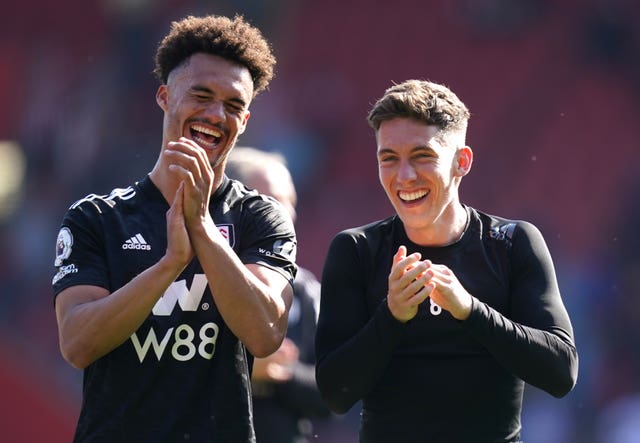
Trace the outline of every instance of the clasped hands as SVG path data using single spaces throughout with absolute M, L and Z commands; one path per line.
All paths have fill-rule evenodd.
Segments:
M 167 215 L 167 233 L 168 239 L 167 254 L 173 254 L 177 260 L 186 265 L 194 256 L 194 250 L 189 233 L 191 230 L 214 225 L 208 210 L 215 175 L 205 151 L 194 141 L 181 136 L 177 141 L 169 142 L 163 152 L 169 173 L 173 175 L 175 181 L 179 184 Z
M 418 306 L 429 297 L 435 303 L 458 320 L 465 320 L 469 316 L 471 311 L 472 297 L 461 284 L 455 275 L 447 266 L 433 263 L 429 260 L 421 260 L 421 254 L 417 252 L 407 255 L 407 250 L 405 246 L 400 246 L 394 256 L 392 267 L 388 280 L 388 292 L 387 301 L 389 309 L 394 317 L 401 322 L 406 322 L 414 318 L 418 311 Z

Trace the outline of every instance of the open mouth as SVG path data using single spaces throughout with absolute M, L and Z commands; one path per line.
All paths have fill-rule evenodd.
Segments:
M 398 191 L 398 197 L 404 202 L 409 203 L 413 203 L 424 199 L 428 195 L 428 191 L 424 190 L 409 192 L 405 191 Z
M 198 124 L 194 124 L 189 127 L 191 138 L 204 148 L 210 150 L 215 149 L 220 142 L 222 138 L 223 134 L 218 130 L 200 125 Z

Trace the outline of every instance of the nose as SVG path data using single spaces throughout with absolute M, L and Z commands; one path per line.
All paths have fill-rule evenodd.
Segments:
M 407 161 L 401 161 L 398 166 L 397 176 L 397 180 L 401 183 L 405 183 L 410 182 L 416 179 L 417 175 L 416 171 L 411 162 Z
M 214 100 L 207 104 L 206 108 L 204 110 L 204 116 L 213 122 L 225 121 L 224 103 L 218 100 Z

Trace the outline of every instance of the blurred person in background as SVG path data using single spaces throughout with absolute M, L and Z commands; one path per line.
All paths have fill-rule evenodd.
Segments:
M 474 154 L 465 141 L 470 110 L 446 87 L 426 81 L 410 80 L 390 87 L 374 105 L 367 118 L 376 135 L 379 179 L 396 213 L 389 218 L 338 233 L 330 245 L 323 270 L 320 312 L 316 338 L 317 378 L 320 391 L 332 410 L 343 414 L 362 398 L 360 442 L 439 442 L 512 443 L 521 442 L 521 412 L 525 382 L 560 398 L 570 392 L 577 380 L 578 360 L 570 319 L 561 298 L 550 253 L 541 232 L 529 222 L 488 215 L 460 202 L 459 193 L 462 178 L 470 172 Z
M 290 310 L 287 335 L 279 349 L 267 358 L 255 358 L 252 375 L 254 418 L 257 441 L 263 443 L 302 443 L 314 440 L 312 418 L 329 417 L 330 411 L 322 399 L 316 385 L 314 341 L 320 297 L 320 284 L 311 271 L 299 266 L 293 285 L 293 302 Z M 297 196 L 295 187 L 284 157 L 280 153 L 262 151 L 254 148 L 237 146 L 230 154 L 227 162 L 226 173 L 229 178 L 239 180 L 249 188 L 274 198 L 284 206 L 295 223 Z
M 253 356 L 264 357 L 279 349 L 285 335 L 295 273 L 296 238 L 292 221 L 281 205 L 256 195 L 224 175 L 227 156 L 247 126 L 252 99 L 269 85 L 276 60 L 261 32 L 238 15 L 232 19 L 223 16 L 189 17 L 174 23 L 156 52 L 156 73 L 161 83 L 155 97 L 164 114 L 161 151 L 152 172 L 136 183 L 103 196 L 92 194 L 74 203 L 64 217 L 57 241 L 53 284 L 61 353 L 72 366 L 83 369 L 83 399 L 74 442 L 254 442 L 250 381 Z

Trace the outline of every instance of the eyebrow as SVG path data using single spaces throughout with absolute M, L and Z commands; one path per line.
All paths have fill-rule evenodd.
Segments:
M 209 88 L 205 86 L 197 85 L 193 85 L 190 89 L 195 92 L 203 92 L 208 94 L 215 95 L 214 91 L 213 91 Z M 246 103 L 242 98 L 238 97 L 233 97 L 228 100 L 228 101 L 233 102 L 243 107 L 246 107 Z
M 388 154 L 396 154 L 394 153 L 396 152 L 391 149 L 381 149 L 377 151 L 377 155 L 380 156 Z
M 425 151 L 433 153 L 435 153 L 434 149 L 428 146 L 423 145 L 419 145 L 411 149 L 410 153 L 422 152 Z M 377 156 L 388 154 L 396 154 L 398 153 L 394 150 L 389 148 L 384 148 L 377 151 Z

